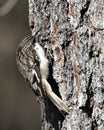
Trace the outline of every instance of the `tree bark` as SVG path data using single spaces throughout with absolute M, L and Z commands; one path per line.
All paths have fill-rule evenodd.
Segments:
M 50 72 L 48 80 L 53 90 L 68 106 L 72 108 L 68 115 L 63 116 L 60 112 L 44 94 L 40 99 L 41 104 L 42 126 L 42 130 L 104 130 L 104 39 L 104 1 L 102 0 L 95 1 L 93 0 L 33 0 L 29 0 L 29 23 L 33 37 L 37 34 L 38 39 L 44 47 L 47 56 L 49 61 L 49 72 Z

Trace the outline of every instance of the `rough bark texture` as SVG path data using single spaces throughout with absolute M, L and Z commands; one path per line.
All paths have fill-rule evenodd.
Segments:
M 97 0 L 29 0 L 29 24 L 31 28 L 32 33 L 33 37 L 38 30 L 37 35 L 38 39 L 43 45 L 50 64 L 49 68 L 50 70 L 49 78 L 48 80 L 51 85 L 53 90 L 57 95 L 61 97 L 64 102 L 68 104 L 68 106 L 73 108 L 69 113 L 69 115 L 65 116 L 62 115 L 46 96 L 41 97 L 42 125 L 42 130 L 104 130 L 104 39 L 104 1 L 100 0 L 96 1 Z

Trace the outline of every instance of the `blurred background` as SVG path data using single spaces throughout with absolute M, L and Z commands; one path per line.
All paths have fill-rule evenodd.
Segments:
M 18 0 L 16 4 L 12 10 L 6 15 L 2 17 L 0 17 L 0 130 L 41 130 L 40 106 L 36 101 L 35 95 L 34 94 L 22 77 L 17 68 L 15 59 L 16 55 L 16 50 L 21 40 L 27 36 L 31 34 L 28 22 L 28 0 Z M 0 8 L 2 5 L 4 1 L 5 3 L 5 0 L 0 0 Z

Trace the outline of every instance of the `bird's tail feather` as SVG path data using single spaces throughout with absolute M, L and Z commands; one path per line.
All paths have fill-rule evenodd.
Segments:
M 69 109 L 67 105 L 53 92 L 49 83 L 45 80 L 44 83 L 46 91 L 46 93 L 49 98 L 58 109 L 62 112 L 62 111 L 67 113 L 68 114 L 69 113 Z

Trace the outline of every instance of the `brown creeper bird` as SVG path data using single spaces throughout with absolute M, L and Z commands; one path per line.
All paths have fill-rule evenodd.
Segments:
M 69 109 L 67 105 L 53 92 L 50 85 L 47 80 L 49 72 L 48 64 L 48 60 L 45 54 L 45 52 L 41 45 L 37 42 L 34 42 L 34 38 L 30 36 L 26 38 L 20 43 L 20 44 L 17 50 L 16 57 L 17 64 L 20 71 L 24 78 L 28 81 L 30 86 L 31 86 L 33 89 L 36 82 L 40 87 L 41 84 L 41 88 L 40 88 L 44 93 L 44 94 L 48 96 L 48 97 L 54 104 L 59 110 L 59 111 L 63 111 L 67 113 L 69 112 Z

